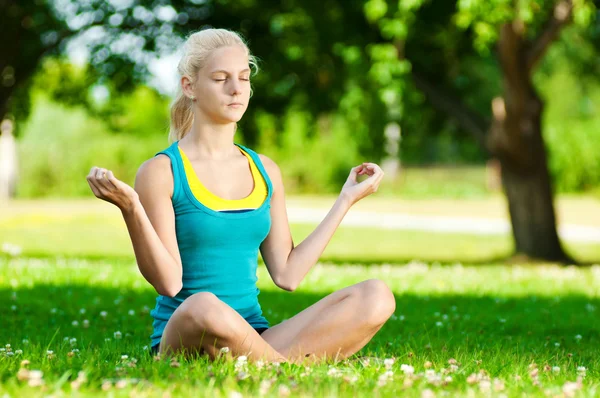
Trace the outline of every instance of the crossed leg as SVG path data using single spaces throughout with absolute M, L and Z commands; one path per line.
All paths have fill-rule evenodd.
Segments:
M 250 360 L 256 360 L 300 362 L 327 359 L 343 359 L 355 353 L 365 346 L 395 311 L 395 300 L 393 294 L 383 281 L 372 279 L 353 285 L 332 293 L 288 320 L 272 327 L 260 335 L 236 312 L 211 293 L 198 293 L 185 300 L 174 313 L 166 326 L 160 346 L 160 352 L 185 349 L 191 351 L 204 352 L 212 358 L 216 357 L 222 347 L 229 347 L 233 356 L 247 355 Z

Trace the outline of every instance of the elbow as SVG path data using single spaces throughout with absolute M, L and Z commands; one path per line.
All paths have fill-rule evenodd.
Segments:
M 180 282 L 178 283 L 171 283 L 170 285 L 166 285 L 158 287 L 156 287 L 156 291 L 161 295 L 169 297 L 174 297 L 181 291 L 182 287 L 182 283 Z
M 298 284 L 292 281 L 289 281 L 277 280 L 275 283 L 278 287 L 284 290 L 291 292 L 295 290 L 298 286 Z

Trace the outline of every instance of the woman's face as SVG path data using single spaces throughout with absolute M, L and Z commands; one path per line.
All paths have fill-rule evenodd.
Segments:
M 247 108 L 250 97 L 250 70 L 247 56 L 244 49 L 240 46 L 230 46 L 217 49 L 210 55 L 205 66 L 199 71 L 196 83 L 192 87 L 186 77 L 182 77 L 182 84 L 187 94 L 195 96 L 194 107 L 196 115 L 216 123 L 230 123 L 239 121 Z

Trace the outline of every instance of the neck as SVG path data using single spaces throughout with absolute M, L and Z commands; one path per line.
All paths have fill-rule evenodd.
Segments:
M 235 123 L 221 124 L 202 122 L 197 123 L 195 120 L 190 131 L 185 137 L 180 140 L 180 144 L 189 157 L 210 159 L 215 160 L 222 160 L 230 158 L 232 155 L 239 154 L 239 149 L 234 146 L 233 139 L 235 132 Z

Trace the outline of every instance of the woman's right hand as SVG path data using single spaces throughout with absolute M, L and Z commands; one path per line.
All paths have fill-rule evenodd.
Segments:
M 114 177 L 112 171 L 94 166 L 86 178 L 91 189 L 96 197 L 111 203 L 118 207 L 123 211 L 131 210 L 139 200 L 139 197 L 136 191 L 130 186 Z

